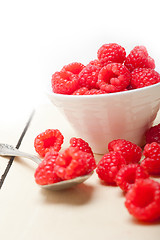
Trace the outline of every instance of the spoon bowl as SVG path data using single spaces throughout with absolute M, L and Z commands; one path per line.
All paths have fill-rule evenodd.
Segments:
M 44 188 L 52 190 L 61 190 L 65 189 L 70 188 L 87 180 L 93 173 L 93 170 L 92 172 L 86 175 L 77 177 L 76 178 L 55 183 L 46 185 L 38 185 Z M 7 144 L 0 143 L 0 156 L 19 156 L 24 157 L 30 159 L 37 164 L 39 164 L 43 161 L 41 159 L 34 155 L 30 154 L 20 151 L 16 148 L 11 145 Z

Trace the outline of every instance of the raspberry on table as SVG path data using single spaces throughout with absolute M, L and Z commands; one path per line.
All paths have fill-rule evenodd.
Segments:
M 68 95 L 72 94 L 75 90 L 77 90 L 79 86 L 78 83 L 78 77 L 77 75 L 72 73 L 68 71 L 59 71 L 61 72 L 56 72 L 52 75 L 52 79 L 51 81 L 52 85 L 52 89 L 54 93 L 62 94 L 66 94 Z
M 145 157 L 141 162 L 141 166 L 143 166 L 149 174 L 154 175 L 160 175 L 160 144 L 159 144 L 155 142 L 154 142 L 150 144 L 147 144 L 145 145 L 143 153 Z
M 74 91 L 72 95 L 84 95 L 88 90 L 88 88 L 84 87 L 82 87 L 80 88 L 75 91 Z
M 115 92 L 122 91 L 127 88 L 128 85 L 129 87 L 131 75 L 129 71 L 125 66 L 120 63 L 111 63 L 101 69 L 98 76 L 98 80 L 97 84 L 101 90 L 107 92 L 107 93 L 111 93 Z
M 100 47 L 97 53 L 98 58 L 103 68 L 103 66 L 105 66 L 110 63 L 123 63 L 126 57 L 126 53 L 125 49 L 121 46 L 115 43 L 108 43 L 110 44 L 105 44 Z
M 153 69 L 145 68 L 138 68 L 134 70 L 133 70 L 131 74 L 131 85 L 133 88 L 133 89 L 146 87 L 152 85 L 153 85 L 160 82 L 160 74 L 154 70 Z
M 36 183 L 40 185 L 44 185 L 51 184 L 61 181 L 62 179 L 58 177 L 54 170 L 55 165 L 55 161 L 59 153 L 53 150 L 49 150 L 51 151 L 47 152 L 43 160 L 38 166 L 36 170 L 34 175 Z
M 133 185 L 137 180 L 143 178 L 141 179 L 148 178 L 149 176 L 149 175 L 145 169 L 141 166 L 138 164 L 132 164 L 134 163 L 126 165 L 125 166 L 121 168 L 117 174 L 116 178 L 116 182 L 119 187 L 124 191 L 127 192 Z
M 70 147 L 76 147 L 80 150 L 91 154 L 93 155 L 93 152 L 91 148 L 88 143 L 84 140 L 80 138 L 72 137 L 70 140 Z
M 85 66 L 81 72 L 80 71 L 79 78 L 79 86 L 81 87 L 85 87 L 89 89 L 89 90 L 93 88 L 97 88 L 98 75 L 100 70 L 100 67 L 97 65 L 88 64 L 86 67 Z
M 79 148 L 77 147 L 68 147 L 63 153 L 59 153 L 59 155 L 56 160 L 56 165 L 54 169 L 57 175 L 64 180 L 67 180 L 72 179 L 76 177 L 86 175 L 92 172 L 96 167 L 96 163 L 94 158 L 92 154 L 79 150 Z
M 74 74 L 79 74 L 85 66 L 81 63 L 77 62 L 72 62 L 74 63 L 71 63 L 67 65 L 65 65 L 62 69 L 62 71 L 68 71 Z
M 125 205 L 130 214 L 132 215 L 139 220 L 143 221 L 147 221 L 150 222 L 156 220 L 160 218 L 160 184 L 157 182 L 148 178 L 146 179 L 139 179 L 127 193 L 126 196 Z
M 127 164 L 132 163 L 138 163 L 140 161 L 142 154 L 142 149 L 140 147 L 133 143 L 124 139 L 118 139 L 111 141 L 108 145 L 108 150 L 111 151 L 117 151 L 121 153 L 121 154 L 125 159 Z
M 61 146 L 63 143 L 64 138 L 61 132 L 57 129 L 47 129 L 46 131 L 41 133 L 35 138 L 34 142 L 34 146 L 37 153 L 42 157 L 44 157 L 47 152 L 51 149 L 52 149 L 58 152 L 61 148 Z
M 126 162 L 123 156 L 118 152 L 111 152 L 104 155 L 99 162 L 97 166 L 96 172 L 98 175 L 98 177 L 106 183 L 108 184 L 115 185 L 116 183 L 115 178 L 116 180 L 116 176 L 121 167 L 123 167 L 126 163 Z
M 160 122 L 159 124 L 154 126 L 147 130 L 145 134 L 146 142 L 147 143 L 149 143 L 156 142 L 160 144 Z
M 129 54 L 126 58 L 125 63 L 124 63 L 127 68 L 131 71 L 132 71 L 137 68 L 149 68 L 153 69 L 155 68 L 155 64 L 154 59 L 151 58 L 148 54 L 147 49 L 143 46 L 136 46 Z

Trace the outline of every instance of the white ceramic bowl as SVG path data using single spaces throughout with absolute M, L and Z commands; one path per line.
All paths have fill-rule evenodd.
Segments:
M 152 124 L 155 118 L 160 107 L 160 83 L 144 88 L 133 90 L 109 94 L 96 95 L 88 96 L 90 95 L 81 96 L 54 94 L 50 88 L 48 92 L 48 96 L 53 104 L 61 111 L 68 120 L 75 130 L 79 137 L 80 137 L 87 141 L 92 148 L 94 153 L 103 154 L 107 152 L 107 146 L 110 141 L 114 139 L 125 139 L 135 143 L 141 146 L 144 144 L 144 136 L 145 132 Z

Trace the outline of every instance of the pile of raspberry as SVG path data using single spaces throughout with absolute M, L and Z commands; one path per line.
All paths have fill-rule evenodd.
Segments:
M 145 46 L 135 46 L 126 57 L 126 49 L 115 43 L 108 43 L 110 44 L 105 44 L 100 47 L 97 52 L 97 59 L 90 61 L 86 66 L 78 62 L 74 62 L 64 66 L 61 70 L 54 73 L 51 80 L 52 87 L 53 93 L 72 95 L 90 95 L 111 93 L 130 90 L 134 89 L 141 88 L 155 84 L 160 82 L 160 74 L 154 70 L 155 68 L 155 61 L 149 55 Z
M 71 179 L 91 173 L 96 167 L 96 163 L 91 149 L 87 142 L 80 138 L 76 138 L 74 137 L 70 139 L 70 143 L 69 147 L 62 152 L 60 152 L 63 142 L 64 138 L 61 132 L 57 129 L 47 129 L 46 131 L 41 133 L 35 138 L 34 142 L 34 146 L 36 151 L 40 156 L 43 160 L 38 166 L 34 174 L 36 183 L 40 185 L 44 185 L 56 183 L 62 181 Z
M 130 214 L 139 220 L 144 221 L 154 221 L 160 218 L 160 183 L 153 179 L 155 177 L 160 176 L 160 124 L 155 126 L 146 131 L 146 144 L 143 150 L 137 145 L 124 139 L 118 139 L 111 141 L 108 145 L 108 153 L 104 154 L 97 165 L 91 148 L 87 142 L 80 138 L 73 137 L 71 138 L 69 147 L 62 152 L 60 151 L 64 138 L 61 132 L 57 129 L 48 129 L 37 136 L 34 141 L 34 146 L 36 151 L 43 159 L 37 168 L 34 175 L 36 183 L 40 185 L 53 184 L 62 181 L 71 179 L 91 173 L 96 167 L 96 172 L 100 180 L 105 182 L 108 185 L 116 185 L 122 189 L 125 194 L 125 205 Z
M 135 144 L 129 141 L 122 139 L 118 139 L 111 141 L 108 145 L 108 149 L 109 153 L 105 154 L 98 163 L 96 171 L 98 177 L 108 185 L 117 185 L 122 189 L 125 194 L 125 205 L 130 214 L 139 220 L 144 221 L 154 221 L 160 218 L 160 183 L 153 179 L 155 177 L 160 177 L 160 124 L 150 128 L 146 133 L 146 144 L 143 150 Z

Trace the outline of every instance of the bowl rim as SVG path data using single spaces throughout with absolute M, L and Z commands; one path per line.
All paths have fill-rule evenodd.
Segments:
M 109 98 L 114 96 L 118 96 L 129 95 L 135 93 L 139 93 L 147 91 L 151 89 L 151 90 L 157 87 L 157 86 L 160 87 L 160 82 L 149 86 L 148 86 L 141 88 L 133 89 L 131 90 L 118 92 L 106 94 L 102 94 L 88 95 L 70 95 L 66 94 L 54 93 L 52 90 L 51 84 L 47 87 L 45 93 L 46 91 L 47 95 L 54 96 L 58 98 L 65 98 L 70 99 L 68 98 L 75 99 L 86 99 L 91 98 L 89 99 L 96 98 L 107 98 L 105 97 Z

